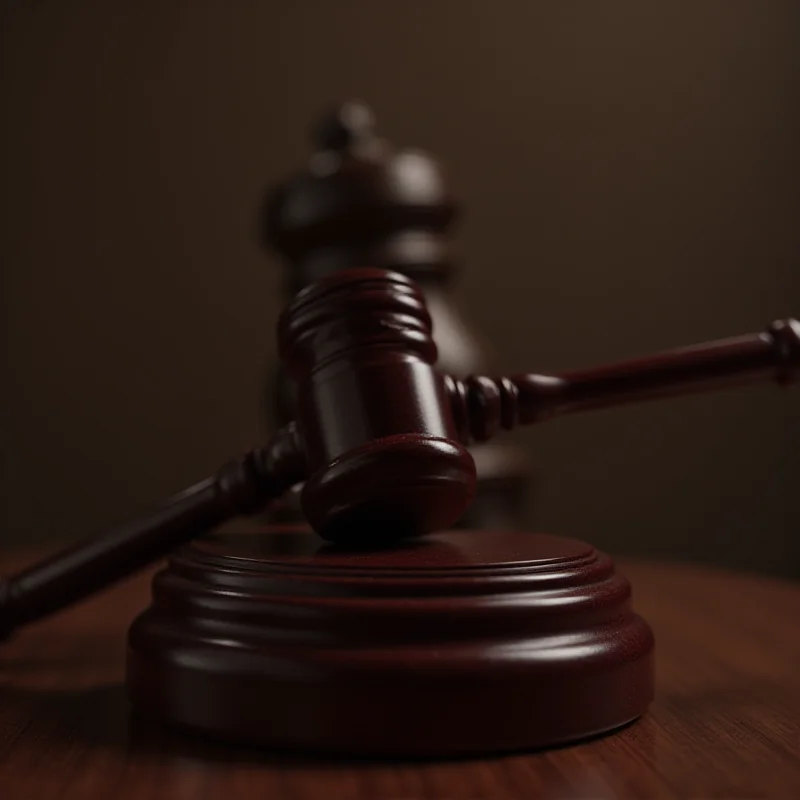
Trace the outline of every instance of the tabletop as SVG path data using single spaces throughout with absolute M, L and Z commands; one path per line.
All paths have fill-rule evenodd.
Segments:
M 660 798 L 800 798 L 800 586 L 788 582 L 685 565 L 619 561 L 618 566 L 633 584 L 635 609 L 648 620 L 656 634 L 657 696 L 646 716 L 614 734 L 547 751 L 479 759 L 389 762 L 306 759 L 234 747 L 148 726 L 131 715 L 123 687 L 126 627 L 147 602 L 151 569 L 70 610 L 24 630 L 0 646 L 0 797 L 8 800 L 168 798 L 172 800 L 215 798 L 336 798 L 340 800 L 473 800 L 513 798 Z M 20 555 L 2 560 L 3 573 L 29 561 Z

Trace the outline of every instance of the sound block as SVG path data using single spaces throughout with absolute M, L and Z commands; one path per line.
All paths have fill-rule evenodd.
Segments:
M 326 544 L 304 529 L 285 527 L 256 529 L 212 535 L 180 550 L 154 579 L 152 605 L 134 621 L 128 636 L 127 687 L 135 712 L 161 722 L 274 749 L 357 756 L 452 756 L 546 747 L 609 731 L 641 716 L 654 696 L 653 636 L 647 624 L 630 609 L 630 587 L 607 556 L 578 540 L 519 532 L 450 531 L 379 550 L 357 551 Z

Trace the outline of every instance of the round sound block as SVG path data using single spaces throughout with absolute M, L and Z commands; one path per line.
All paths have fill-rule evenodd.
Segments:
M 630 610 L 630 586 L 607 557 L 581 541 L 529 533 L 454 531 L 436 534 L 379 551 L 348 550 L 324 543 L 303 529 L 266 528 L 210 536 L 180 550 L 154 579 L 152 606 L 136 619 L 129 632 L 127 686 L 136 712 L 160 721 L 271 748 L 367 756 L 444 756 L 535 748 L 567 742 L 614 729 L 642 715 L 654 695 L 653 636 L 647 624 Z

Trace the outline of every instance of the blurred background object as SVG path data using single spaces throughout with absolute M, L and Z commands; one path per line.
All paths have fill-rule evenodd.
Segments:
M 265 245 L 281 254 L 285 263 L 284 282 L 285 302 L 311 283 L 337 271 L 366 265 L 398 271 L 416 280 L 423 291 L 434 329 L 440 370 L 456 376 L 496 374 L 491 368 L 486 345 L 471 331 L 451 294 L 459 267 L 452 246 L 452 231 L 459 209 L 441 164 L 433 155 L 415 148 L 397 147 L 376 130 L 374 115 L 366 103 L 349 99 L 328 110 L 316 124 L 307 164 L 267 192 L 263 221 Z M 513 530 L 525 525 L 526 504 L 533 489 L 524 450 L 508 441 L 475 444 L 470 448 L 477 467 L 478 483 L 474 502 L 458 524 L 463 527 Z M 266 424 L 278 428 L 296 418 L 294 388 L 284 369 L 275 363 L 267 393 Z M 269 508 L 267 519 L 302 521 L 298 486 L 276 513 Z
M 428 150 L 444 163 L 465 213 L 455 232 L 463 269 L 453 292 L 475 331 L 491 345 L 497 370 L 572 368 L 761 328 L 774 318 L 800 314 L 800 49 L 796 48 L 800 7 L 794 2 L 636 3 L 423 2 L 190 3 L 171 0 L 131 4 L 7 0 L 0 8 L 2 135 L 3 406 L 2 543 L 19 545 L 71 540 L 111 525 L 212 470 L 220 460 L 264 437 L 265 365 L 274 360 L 274 324 L 285 297 L 278 257 L 259 248 L 262 194 L 308 158 L 307 127 L 338 100 L 363 97 L 392 141 Z M 525 515 L 531 527 L 585 538 L 612 552 L 715 563 L 800 577 L 800 405 L 797 394 L 769 386 L 557 420 L 516 436 L 536 465 L 536 486 Z

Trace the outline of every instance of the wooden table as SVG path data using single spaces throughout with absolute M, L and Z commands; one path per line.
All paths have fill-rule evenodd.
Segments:
M 310 761 L 228 747 L 146 727 L 130 717 L 123 686 L 125 631 L 130 620 L 147 603 L 149 574 L 142 575 L 64 614 L 23 631 L 0 647 L 0 796 L 5 800 L 168 798 L 172 800 L 212 798 L 357 798 L 365 800 L 474 800 L 512 798 L 703 798 L 800 798 L 800 586 L 761 578 L 675 565 L 619 564 L 633 582 L 636 609 L 653 625 L 657 640 L 658 697 L 647 716 L 614 735 L 547 752 L 474 760 L 440 762 L 354 763 Z M 5 560 L 4 572 L 21 564 L 18 558 Z

